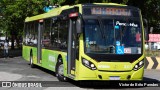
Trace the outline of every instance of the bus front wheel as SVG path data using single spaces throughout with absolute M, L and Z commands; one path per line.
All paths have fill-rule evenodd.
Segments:
M 64 74 L 64 68 L 63 63 L 61 58 L 59 58 L 57 64 L 56 71 L 56 75 L 58 80 L 63 82 L 67 81 L 67 79 L 64 75 L 63 72 Z

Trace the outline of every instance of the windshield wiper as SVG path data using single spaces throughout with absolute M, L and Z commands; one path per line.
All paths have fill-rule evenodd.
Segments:
M 102 26 L 103 24 L 98 16 L 99 27 L 100 25 L 100 31 L 103 39 L 105 39 L 104 31 Z

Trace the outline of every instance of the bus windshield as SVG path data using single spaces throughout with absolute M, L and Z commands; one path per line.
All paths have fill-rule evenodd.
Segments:
M 85 51 L 87 53 L 95 53 L 112 54 L 142 54 L 142 47 L 141 30 L 140 21 L 135 19 L 129 18 L 116 18 L 110 19 L 112 18 L 105 19 L 107 18 L 103 18 L 99 19 L 84 19 L 84 29 Z

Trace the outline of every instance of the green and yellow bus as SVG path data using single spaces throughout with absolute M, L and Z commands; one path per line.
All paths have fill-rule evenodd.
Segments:
M 124 5 L 112 3 L 94 3 L 92 4 L 80 4 L 72 6 L 68 6 L 68 5 L 56 8 L 46 13 L 31 17 L 27 17 L 25 20 L 25 26 L 23 40 L 23 58 L 30 62 L 31 67 L 34 67 L 36 65 L 47 69 L 55 72 L 57 77 L 61 81 L 65 81 L 69 78 L 77 81 L 80 80 L 142 80 L 144 72 L 144 38 L 145 36 L 142 17 L 141 13 L 139 9 L 135 7 Z

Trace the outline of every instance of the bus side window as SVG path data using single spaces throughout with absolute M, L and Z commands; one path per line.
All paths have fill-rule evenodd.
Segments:
M 51 19 L 46 19 L 45 21 L 44 28 L 42 36 L 42 43 L 44 48 L 50 48 L 51 47 L 51 43 L 50 38 L 51 40 L 50 31 L 51 23 Z
M 67 50 L 67 45 L 68 31 L 68 21 L 66 20 L 67 21 L 62 21 L 58 24 L 60 24 L 59 27 L 59 34 L 60 38 L 59 39 L 61 43 L 60 42 L 60 47 L 59 48 L 63 50 Z
M 25 42 L 26 45 L 29 45 L 29 40 L 30 28 L 30 23 L 27 23 L 26 29 Z
M 34 47 L 35 46 L 37 45 L 38 33 L 38 29 L 36 27 L 37 24 L 38 25 L 34 20 L 32 28 L 32 32 L 31 35 L 32 33 L 31 43 Z M 37 27 L 38 27 L 39 26 L 37 26 Z
M 64 50 L 67 50 L 67 45 L 68 31 L 68 21 L 66 20 L 64 21 L 58 21 L 52 24 L 51 33 L 51 42 L 52 48 Z
M 34 31 L 35 30 L 34 34 L 34 38 L 33 43 L 36 47 L 37 46 L 38 40 L 38 22 L 36 21 L 34 25 L 35 27 Z
M 58 23 L 56 22 L 52 24 L 51 29 L 51 48 L 57 48 L 58 47 L 57 42 L 58 44 L 58 36 L 59 38 L 58 33 Z
M 32 43 L 31 45 L 31 40 L 33 32 L 33 22 L 28 22 L 28 27 L 26 33 L 27 31 L 26 38 L 26 45 L 30 45 L 31 47 Z
M 24 40 L 25 41 L 23 41 L 25 45 L 34 46 L 38 45 L 37 44 L 37 40 L 38 30 L 38 24 L 35 20 L 34 22 L 29 22 L 25 23 L 25 28 L 24 33 L 25 31 Z
M 25 26 L 23 38 L 23 44 L 26 45 L 27 43 L 27 35 L 28 31 L 27 33 L 28 29 L 28 23 L 25 23 Z

